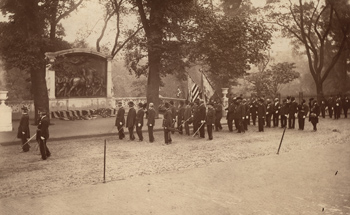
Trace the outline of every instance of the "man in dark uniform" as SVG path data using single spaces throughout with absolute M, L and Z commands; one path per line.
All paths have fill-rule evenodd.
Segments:
M 188 103 L 190 102 L 186 100 L 186 105 L 184 113 L 184 120 L 185 134 L 189 136 L 190 135 L 190 131 L 189 126 L 191 124 L 192 120 L 192 109 L 193 103 Z
M 235 125 L 238 131 L 238 133 L 244 133 L 243 122 L 243 121 L 245 118 L 245 112 L 243 104 L 240 102 L 242 102 L 242 98 L 241 97 L 237 97 L 236 100 L 236 106 L 234 114 L 234 117 Z
M 256 98 L 254 97 L 251 102 L 250 105 L 250 111 L 252 119 L 253 124 L 254 126 L 256 125 L 257 111 L 258 103 Z
M 266 107 L 266 127 L 271 127 L 271 120 L 272 116 L 274 109 L 273 111 L 273 106 L 271 101 L 272 100 L 268 99 L 265 101 L 267 102 Z
M 164 136 L 165 144 L 171 144 L 172 141 L 171 136 L 171 132 L 170 132 L 172 128 L 171 128 L 173 120 L 172 113 L 170 109 L 170 107 L 169 103 L 166 102 L 164 106 L 165 108 L 163 120 L 163 124 Z
M 213 130 L 214 126 L 213 128 L 215 121 L 215 110 L 212 103 L 209 103 L 208 105 L 208 109 L 206 117 L 206 121 L 207 127 L 208 136 L 209 140 L 212 140 L 213 138 Z
M 233 100 L 232 98 L 229 104 L 228 102 L 227 114 L 226 119 L 227 117 L 227 122 L 229 131 L 232 132 L 233 130 L 233 123 L 235 112 L 236 103 L 235 105 L 236 100 L 235 97 Z
M 282 102 L 281 108 L 280 108 L 281 124 L 281 128 L 283 128 L 287 126 L 287 117 L 289 110 L 288 112 L 287 99 L 283 99 Z
M 342 107 L 341 98 L 340 96 L 337 96 L 334 104 L 334 117 L 335 119 L 339 119 L 340 118 L 341 110 L 342 108 L 340 107 Z
M 170 103 L 170 108 L 172 115 L 172 121 L 173 119 L 171 132 L 173 135 L 175 132 L 175 128 L 174 130 L 175 126 L 177 113 L 177 110 L 175 106 L 173 101 L 168 102 Z
M 20 120 L 20 125 L 19 123 L 17 138 L 21 139 L 23 152 L 25 152 L 29 151 L 30 146 L 27 142 L 27 144 L 25 144 L 28 140 L 30 137 L 29 121 L 28 108 L 24 106 L 20 109 L 22 109 L 22 116 Z
M 311 107 L 310 111 L 309 120 L 311 122 L 313 126 L 313 131 L 317 131 L 317 124 L 319 121 L 318 116 L 319 118 L 320 111 L 319 107 L 317 103 L 317 101 L 313 100 L 313 99 L 312 97 L 311 104 L 312 104 Z
M 345 96 L 343 100 L 343 109 L 345 118 L 347 118 L 348 108 L 349 110 L 350 105 L 350 101 L 348 97 L 349 96 Z
M 258 119 L 258 126 L 259 132 L 264 132 L 264 125 L 266 113 L 266 107 L 264 103 L 264 101 L 261 97 L 258 101 L 257 113 Z
M 320 108 L 322 117 L 325 118 L 326 106 L 327 106 L 326 101 L 323 97 L 321 100 Z
M 333 117 L 334 105 L 334 101 L 332 96 L 328 99 L 328 103 L 327 101 L 328 105 L 328 107 L 329 117 L 332 118 Z
M 200 138 L 205 138 L 205 127 L 204 127 L 206 116 L 206 108 L 204 104 L 204 101 L 202 100 L 200 101 L 198 117 L 199 117 L 199 122 L 198 126 L 200 135 L 199 134 Z
M 199 126 L 198 125 L 200 124 L 199 113 L 199 99 L 196 99 L 194 103 L 194 105 L 192 110 L 193 112 L 192 111 L 193 118 L 192 116 L 193 120 L 193 133 L 194 133 L 198 130 Z
M 295 120 L 297 112 L 297 104 L 294 97 L 291 97 L 291 101 L 288 109 L 289 113 L 288 111 L 289 118 L 288 116 L 288 128 L 290 129 L 294 129 L 295 127 Z
M 136 121 L 136 110 L 134 108 L 134 104 L 131 100 L 128 104 L 129 105 L 129 109 L 126 121 L 126 127 L 128 128 L 130 140 L 135 140 L 135 138 L 134 134 L 133 134 Z
M 147 117 L 147 124 L 148 128 L 149 140 L 151 143 L 154 142 L 155 138 L 154 140 L 153 129 L 155 125 L 155 117 L 156 113 L 154 109 L 154 105 L 153 103 L 149 103 L 149 107 Z
M 215 115 L 215 130 L 217 131 L 222 130 L 222 126 L 220 120 L 221 122 L 222 116 L 222 114 L 223 108 L 221 104 L 221 102 L 222 101 L 218 100 L 214 103 Z
M 275 102 L 273 106 L 273 127 L 278 127 L 279 123 L 280 110 L 281 106 L 281 105 L 278 98 L 275 98 Z
M 180 134 L 183 134 L 183 130 L 184 116 L 185 108 L 184 101 L 180 101 L 180 105 L 178 110 L 177 119 L 177 126 Z
M 49 138 L 49 129 L 48 131 L 49 124 L 49 120 L 47 116 L 47 112 L 44 110 L 39 111 L 39 115 L 40 117 L 39 122 L 37 128 L 37 132 L 36 136 L 37 140 L 39 143 L 40 151 L 42 159 L 45 160 L 49 157 L 51 156 L 51 154 L 47 146 L 47 141 Z
M 305 100 L 303 99 L 301 104 L 298 105 L 298 122 L 299 130 L 304 130 L 305 120 L 306 117 L 308 113 L 308 105 L 305 104 Z
M 119 108 L 117 112 L 115 126 L 117 126 L 119 137 L 119 139 L 121 139 L 125 138 L 125 136 L 124 132 L 123 127 L 125 124 L 125 120 L 124 116 L 125 114 L 125 110 L 122 105 L 122 102 L 118 102 L 118 106 Z
M 143 125 L 144 112 L 143 105 L 144 104 L 140 103 L 139 102 L 138 107 L 139 108 L 136 115 L 136 132 L 138 136 L 139 140 L 139 141 L 143 141 L 142 129 Z

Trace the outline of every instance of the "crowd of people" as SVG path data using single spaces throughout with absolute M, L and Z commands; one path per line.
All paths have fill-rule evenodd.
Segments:
M 304 99 L 298 104 L 295 98 L 289 96 L 281 101 L 277 98 L 273 99 L 274 100 L 254 97 L 250 99 L 245 99 L 240 96 L 231 95 L 228 99 L 228 107 L 224 110 L 220 99 L 209 101 L 206 105 L 203 100 L 197 99 L 193 102 L 185 101 L 180 101 L 177 107 L 173 101 L 165 102 L 158 107 L 159 113 L 163 114 L 163 120 L 162 125 L 164 133 L 164 140 L 165 144 L 171 144 L 172 140 L 171 135 L 177 132 L 180 134 L 202 138 L 205 138 L 206 129 L 208 136 L 208 140 L 213 140 L 213 131 L 220 131 L 223 129 L 221 123 L 223 115 L 223 111 L 226 111 L 226 118 L 229 132 L 233 132 L 234 128 L 239 133 L 243 133 L 248 130 L 248 124 L 258 125 L 258 132 L 264 132 L 264 128 L 278 127 L 294 129 L 297 121 L 299 130 L 304 130 L 306 117 L 313 124 L 313 131 L 317 131 L 317 126 L 320 116 L 325 118 L 327 113 L 330 118 L 339 119 L 343 111 L 345 119 L 350 105 L 348 96 L 343 96 L 329 97 L 329 99 L 321 99 L 319 104 L 315 98 L 310 98 L 308 104 Z M 155 141 L 153 133 L 153 129 L 155 125 L 156 113 L 153 103 L 145 104 L 139 103 L 136 110 L 133 102 L 128 102 L 129 110 L 125 120 L 125 110 L 122 105 L 122 102 L 118 102 L 118 109 L 116 117 L 115 124 L 118 130 L 118 135 L 121 140 L 125 138 L 124 127 L 128 128 L 129 140 L 135 140 L 134 129 L 135 129 L 139 142 L 144 140 L 142 129 L 144 124 L 144 119 L 148 120 L 146 123 L 148 130 L 148 138 L 151 143 Z M 41 156 L 43 160 L 47 159 L 51 154 L 47 147 L 49 121 L 46 111 L 42 110 L 38 112 L 40 116 L 38 123 L 36 137 L 40 147 Z M 23 152 L 29 151 L 29 146 L 28 144 L 30 135 L 29 126 L 28 108 L 22 107 L 22 116 L 18 130 L 17 138 L 21 139 Z M 192 124 L 192 130 L 189 129 Z
M 305 126 L 305 120 L 308 119 L 313 124 L 313 131 L 317 131 L 317 126 L 320 116 L 326 117 L 326 113 L 331 117 L 339 119 L 342 109 L 346 118 L 349 107 L 349 100 L 347 96 L 343 97 L 331 97 L 327 100 L 323 99 L 319 104 L 316 99 L 310 98 L 307 104 L 304 99 L 298 104 L 295 98 L 289 96 L 281 101 L 277 98 L 273 99 L 257 98 L 245 99 L 240 96 L 236 96 L 230 95 L 228 102 L 228 107 L 224 110 L 221 100 L 211 100 L 206 105 L 203 100 L 197 99 L 193 102 L 185 101 L 180 101 L 177 107 L 173 101 L 165 102 L 158 107 L 160 113 L 164 115 L 162 125 L 164 132 L 164 140 L 165 144 L 171 144 L 172 140 L 171 135 L 178 131 L 179 134 L 197 136 L 200 138 L 205 138 L 205 133 L 207 133 L 209 141 L 213 139 L 213 130 L 218 131 L 222 130 L 221 120 L 223 116 L 223 110 L 226 111 L 226 118 L 229 132 L 233 132 L 235 130 L 239 133 L 243 133 L 248 130 L 248 124 L 258 125 L 258 132 L 264 132 L 264 128 L 277 127 L 295 129 L 298 123 L 298 130 L 304 130 Z M 135 140 L 134 129 L 135 127 L 139 141 L 143 141 L 142 129 L 143 123 L 143 118 L 147 119 L 147 123 L 149 138 L 149 142 L 154 142 L 153 130 L 155 119 L 154 103 L 149 104 L 147 110 L 147 104 L 138 103 L 138 111 L 135 110 L 133 102 L 129 102 L 129 111 L 125 122 L 124 117 L 125 111 L 120 102 L 116 120 L 116 126 L 118 127 L 119 139 L 125 138 L 123 127 L 127 127 L 129 132 L 130 140 Z M 192 124 L 192 130 L 189 129 Z

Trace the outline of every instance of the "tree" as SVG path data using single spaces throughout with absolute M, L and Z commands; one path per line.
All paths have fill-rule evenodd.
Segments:
M 303 47 L 305 51 L 308 60 L 310 72 L 315 82 L 317 95 L 319 100 L 321 99 L 323 92 L 323 84 L 344 50 L 346 42 L 349 36 L 350 25 L 347 23 L 345 26 L 340 23 L 342 23 L 340 15 L 337 11 L 340 7 L 334 0 L 324 0 L 326 1 L 317 0 L 305 2 L 299 0 L 297 4 L 293 4 L 291 0 L 289 0 L 289 5 L 281 5 L 279 11 L 273 10 L 269 16 L 274 23 L 281 27 L 283 35 L 293 39 L 293 44 L 296 49 Z M 328 52 L 330 60 L 328 63 L 325 59 L 327 51 L 327 44 L 332 43 L 334 34 L 331 33 L 337 28 L 341 28 L 339 30 L 342 34 L 339 39 L 339 42 L 332 53 Z M 338 22 L 338 26 L 334 24 Z M 343 7 L 349 7 L 344 5 L 343 5 Z
M 289 83 L 296 79 L 300 77 L 300 75 L 298 72 L 294 71 L 295 67 L 295 63 L 282 62 L 284 63 L 279 63 L 272 65 L 270 69 L 264 70 L 260 72 L 254 73 L 246 77 L 247 81 L 253 84 L 253 89 L 257 94 L 259 96 L 266 95 L 264 96 L 276 97 L 281 89 L 282 85 Z
M 30 74 L 31 86 L 31 93 L 33 94 L 36 118 L 37 118 L 38 109 L 44 109 L 49 111 L 49 102 L 45 76 L 45 52 L 54 51 L 68 48 L 69 44 L 60 37 L 50 38 L 49 23 L 52 16 L 51 10 L 48 10 L 47 5 L 58 1 L 52 1 L 48 0 L 44 1 L 36 0 L 18 0 L 14 1 L 10 0 L 3 0 L 0 5 L 0 9 L 3 14 L 8 16 L 8 21 L 4 22 L 0 22 L 0 55 L 5 65 L 5 69 L 9 72 L 14 71 L 13 68 L 18 68 L 22 72 Z M 64 18 L 68 16 L 67 12 L 62 18 Z M 57 15 L 61 10 L 57 9 Z M 65 2 L 73 2 L 68 0 Z M 56 21 L 62 19 L 57 19 L 56 15 Z

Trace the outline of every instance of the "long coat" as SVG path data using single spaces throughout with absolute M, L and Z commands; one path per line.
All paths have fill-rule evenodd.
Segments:
M 49 125 L 49 121 L 47 116 L 43 116 L 39 121 L 39 123 L 37 127 L 38 128 L 37 139 L 41 137 L 43 137 L 47 140 L 49 137 L 49 131 L 48 129 Z
M 173 121 L 172 114 L 172 113 L 170 109 L 167 109 L 164 114 L 163 123 L 163 127 L 170 128 L 171 128 L 172 124 L 172 119 Z
M 31 137 L 30 136 L 29 122 L 29 118 L 28 114 L 23 114 L 20 120 L 20 123 L 18 129 L 17 138 L 22 138 L 22 135 L 27 138 Z M 21 133 L 24 132 L 24 134 Z
M 310 110 L 309 121 L 312 123 L 318 123 L 318 117 L 320 114 L 320 109 L 317 103 L 316 104 L 312 106 Z
M 129 110 L 126 121 L 126 127 L 131 128 L 135 126 L 136 120 L 136 111 L 132 106 Z
M 148 110 L 147 121 L 147 126 L 151 126 L 150 125 L 154 126 L 155 124 L 155 117 L 156 113 L 154 109 L 153 108 Z
M 125 123 L 125 119 L 124 117 L 125 113 L 125 109 L 122 107 L 120 107 L 117 113 L 116 119 L 115 126 L 123 126 Z
M 207 125 L 210 125 L 215 123 L 215 112 L 214 108 L 208 108 L 207 114 L 206 117 L 206 121 Z
M 144 111 L 142 108 L 138 110 L 136 116 L 136 121 L 137 125 L 140 124 L 142 124 L 138 127 L 142 127 L 143 125 L 144 120 L 143 122 L 144 116 Z

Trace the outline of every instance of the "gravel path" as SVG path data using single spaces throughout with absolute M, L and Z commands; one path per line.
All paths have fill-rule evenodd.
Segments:
M 155 133 L 156 143 L 130 141 L 126 140 L 121 141 L 115 136 L 74 140 L 56 141 L 49 141 L 48 145 L 53 155 L 45 162 L 40 159 L 39 151 L 34 149 L 36 144 L 32 143 L 31 151 L 27 153 L 20 153 L 20 146 L 0 146 L 0 198 L 32 195 L 72 188 L 77 188 L 87 185 L 101 183 L 103 179 L 103 160 L 104 140 L 107 140 L 107 152 L 106 181 L 124 180 L 128 178 L 172 172 L 208 166 L 215 163 L 235 161 L 270 155 L 276 153 L 283 132 L 282 128 L 266 128 L 264 133 L 257 132 L 257 127 L 249 125 L 249 131 L 244 134 L 230 133 L 226 127 L 220 132 L 214 132 L 214 140 L 200 139 L 177 134 L 173 135 L 173 145 L 163 145 L 163 132 Z M 294 129 L 287 129 L 284 138 L 280 154 L 298 150 L 305 150 L 315 147 L 321 147 L 327 145 L 334 145 L 347 143 L 350 139 L 350 119 L 333 120 L 329 119 L 320 119 L 317 132 L 312 132 L 312 125 L 306 121 L 306 131 L 301 131 Z M 145 130 L 144 136 L 148 135 Z

